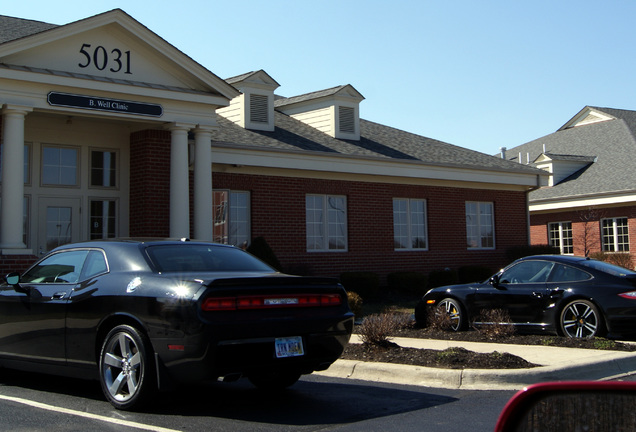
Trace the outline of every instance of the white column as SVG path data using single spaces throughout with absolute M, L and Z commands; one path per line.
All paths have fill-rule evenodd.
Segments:
M 0 231 L 0 246 L 3 250 L 12 249 L 26 249 L 23 239 L 23 210 L 24 188 L 24 130 L 25 116 L 33 109 L 28 107 L 6 105 L 2 111 L 3 117 L 3 124 L 2 133 L 3 137 L 2 154 L 2 191 Z
M 192 126 L 174 123 L 168 127 L 171 132 L 171 151 L 170 174 L 170 237 L 175 238 L 189 238 L 189 171 L 188 148 L 188 132 Z
M 214 128 L 198 126 L 194 131 L 195 135 L 194 185 L 194 238 L 200 240 L 213 241 L 213 211 L 212 188 L 212 177 L 211 138 Z

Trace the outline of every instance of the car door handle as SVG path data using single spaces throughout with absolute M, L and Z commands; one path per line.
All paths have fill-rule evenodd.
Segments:
M 532 293 L 532 294 L 534 297 L 541 298 L 544 296 L 544 293 L 540 292 L 535 292 L 537 291 L 533 292 Z
M 53 294 L 51 298 L 54 299 L 63 299 L 66 295 L 68 293 L 64 292 L 55 292 L 57 293 Z

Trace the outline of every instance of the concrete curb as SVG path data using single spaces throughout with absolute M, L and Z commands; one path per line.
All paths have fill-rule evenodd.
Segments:
M 491 370 L 487 369 L 447 369 L 374 362 L 368 362 L 340 359 L 325 371 L 315 373 L 323 376 L 366 381 L 454 389 L 499 390 L 517 390 L 534 383 L 550 381 L 602 380 L 636 371 L 636 352 L 586 350 L 562 348 L 560 361 L 552 361 L 552 364 L 526 369 Z M 534 358 L 543 347 L 528 346 L 524 347 Z M 521 349 L 517 345 L 516 352 Z M 506 352 L 505 348 L 498 351 Z M 554 353 L 554 347 L 544 347 L 551 348 Z

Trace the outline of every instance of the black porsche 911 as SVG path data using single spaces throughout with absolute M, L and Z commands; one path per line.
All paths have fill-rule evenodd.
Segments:
M 246 252 L 234 247 L 204 242 L 176 241 L 141 241 L 128 240 L 78 243 L 58 247 L 22 274 L 12 273 L 6 277 L 7 283 L 0 287 L 0 366 L 40 372 L 98 379 L 109 402 L 118 409 L 130 409 L 145 401 L 159 390 L 172 389 L 179 384 L 221 379 L 232 380 L 245 376 L 257 387 L 284 388 L 296 382 L 301 375 L 328 368 L 340 356 L 352 333 L 353 315 L 348 306 L 346 292 L 336 279 L 283 275 Z
M 483 320 L 489 315 L 482 312 L 489 310 L 502 310 L 517 330 L 528 332 L 547 332 L 575 338 L 632 336 L 636 334 L 636 272 L 607 263 L 582 257 L 553 255 L 525 257 L 516 261 L 486 281 L 478 283 L 438 287 L 428 291 L 419 302 L 415 311 L 415 317 L 419 326 L 426 326 L 433 314 L 448 314 L 451 329 L 457 331 L 467 329 L 470 323 L 478 326 L 492 324 Z

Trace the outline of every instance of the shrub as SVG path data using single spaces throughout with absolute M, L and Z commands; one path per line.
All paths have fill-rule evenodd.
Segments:
M 590 257 L 597 260 L 606 262 L 625 268 L 630 269 L 634 269 L 633 263 L 631 257 L 629 253 L 615 253 L 595 252 L 590 255 Z
M 509 314 L 505 309 L 485 309 L 479 312 L 481 313 L 475 318 L 475 321 L 482 323 L 478 325 L 473 322 L 473 327 L 479 332 L 490 338 L 499 338 L 513 335 L 516 331 L 515 327 L 510 323 L 511 321 Z
M 434 330 L 447 331 L 452 331 L 452 324 L 451 317 L 446 313 L 437 309 L 437 307 L 433 307 L 428 309 L 426 316 L 426 322 L 428 327 Z
M 407 325 L 412 325 L 412 320 L 405 317 L 408 314 L 385 313 L 375 314 L 365 317 L 358 330 L 358 333 L 363 343 L 366 344 L 380 346 L 387 346 L 391 344 L 390 340 L 393 333 Z
M 509 248 L 506 252 L 506 256 L 509 261 L 513 261 L 520 258 L 533 255 L 556 254 L 561 254 L 558 248 L 548 245 L 523 245 Z
M 425 274 L 417 272 L 394 272 L 387 275 L 387 282 L 390 290 L 392 290 L 402 294 L 420 297 L 426 292 L 428 279 Z
M 252 240 L 252 242 L 246 250 L 250 253 L 263 261 L 271 266 L 278 271 L 282 271 L 282 267 L 276 256 L 264 237 L 257 237 Z
M 433 288 L 441 286 L 456 284 L 459 282 L 458 276 L 456 271 L 447 268 L 443 270 L 435 270 L 431 272 L 428 276 L 428 288 Z
M 379 278 L 378 274 L 371 272 L 345 272 L 340 275 L 340 281 L 347 291 L 353 291 L 360 295 L 365 300 L 376 297 L 379 292 Z
M 491 268 L 483 266 L 463 266 L 458 269 L 458 274 L 459 282 L 462 283 L 481 282 L 486 280 L 494 274 Z
M 347 293 L 348 299 L 348 303 L 350 308 L 356 317 L 362 317 L 362 311 L 363 301 L 362 297 L 355 292 L 351 291 Z

